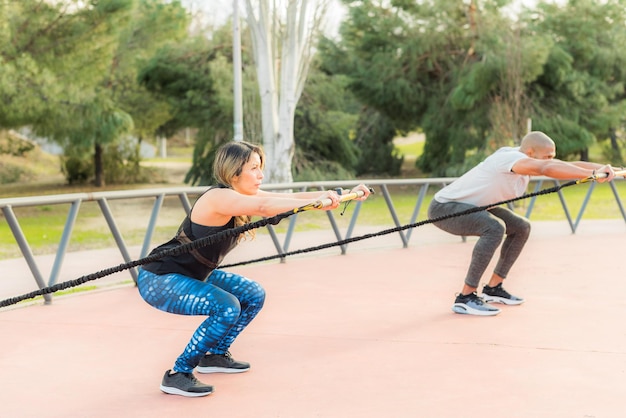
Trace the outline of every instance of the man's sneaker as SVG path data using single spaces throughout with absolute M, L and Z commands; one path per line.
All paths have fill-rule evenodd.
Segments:
M 168 394 L 172 394 L 190 397 L 194 397 L 207 396 L 213 392 L 213 387 L 200 382 L 192 373 L 183 373 L 181 372 L 171 373 L 171 370 L 166 371 L 160 386 L 160 390 Z
M 503 288 L 502 283 L 501 283 L 494 287 L 491 287 L 485 284 L 481 296 L 485 302 L 493 302 L 502 303 L 508 305 L 518 305 L 524 302 L 524 299 L 515 296 L 510 294 Z
M 202 373 L 239 373 L 248 371 L 250 368 L 250 364 L 246 362 L 242 362 L 234 360 L 229 352 L 224 353 L 226 354 L 206 354 L 200 361 L 196 369 L 197 372 Z
M 491 316 L 499 314 L 501 310 L 488 304 L 475 293 L 477 292 L 473 292 L 467 295 L 458 294 L 452 309 L 455 313 L 485 316 Z

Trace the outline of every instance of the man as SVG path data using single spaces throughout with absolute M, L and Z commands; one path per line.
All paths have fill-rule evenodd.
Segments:
M 603 173 L 596 181 L 603 182 L 610 181 L 616 176 L 612 166 L 583 161 L 567 162 L 555 159 L 556 149 L 554 141 L 542 132 L 534 131 L 524 137 L 519 147 L 503 147 L 452 183 L 436 193 L 429 207 L 428 214 L 430 219 L 441 217 L 465 211 L 473 207 L 486 206 L 521 196 L 525 193 L 531 176 L 545 176 L 561 180 L 581 179 Z M 487 316 L 496 315 L 501 311 L 487 302 L 493 302 L 514 305 L 522 304 L 524 300 L 507 292 L 503 287 L 503 281 L 524 247 L 530 232 L 530 221 L 504 206 L 495 206 L 487 210 L 445 219 L 434 223 L 439 228 L 454 235 L 479 237 L 473 250 L 471 262 L 461 292 L 457 295 L 452 309 L 455 313 Z M 476 294 L 479 282 L 501 242 L 502 246 L 498 261 L 490 280 L 484 287 L 481 295 Z

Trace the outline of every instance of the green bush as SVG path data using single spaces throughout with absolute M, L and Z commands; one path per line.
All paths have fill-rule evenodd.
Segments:
M 10 134 L 0 136 L 0 154 L 6 154 L 21 157 L 33 150 L 35 147 L 34 143 L 17 138 Z
M 62 171 L 69 185 L 85 184 L 93 178 L 92 158 L 88 155 L 84 155 L 74 154 L 66 150 L 66 154 L 61 159 L 62 163 L 61 164 Z
M 400 174 L 404 158 L 394 147 L 393 141 L 397 133 L 391 120 L 380 113 L 370 109 L 366 109 L 360 116 L 355 142 L 360 151 L 356 171 L 357 176 L 364 177 L 362 176 L 382 175 L 392 177 L 401 175 Z
M 0 160 L 0 184 L 9 184 L 18 182 L 24 177 L 28 177 L 28 171 L 22 167 L 15 163 Z
M 295 171 L 294 180 L 298 182 L 305 181 L 321 181 L 337 179 L 353 179 L 354 175 L 347 169 L 338 163 L 330 161 L 313 161 L 299 160 L 299 165 Z
M 137 148 L 131 143 L 114 144 L 104 147 L 103 158 L 104 183 L 112 185 L 117 184 L 161 183 L 165 182 L 165 176 L 157 169 L 141 166 Z M 62 170 L 68 184 L 73 185 L 86 184 L 93 181 L 95 176 L 93 152 L 84 148 L 65 148 L 65 154 L 62 158 Z
M 606 143 L 599 146 L 602 156 L 600 161 L 607 161 L 615 167 L 620 167 L 625 165 L 624 160 L 621 154 L 621 150 L 616 150 L 612 148 L 610 143 Z

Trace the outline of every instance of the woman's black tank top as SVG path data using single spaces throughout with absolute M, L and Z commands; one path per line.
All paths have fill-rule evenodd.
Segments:
M 178 273 L 202 281 L 220 264 L 223 259 L 237 244 L 237 236 L 229 236 L 213 244 L 197 248 L 189 252 L 173 256 L 166 256 L 158 260 L 141 266 L 146 270 L 156 274 Z M 226 225 L 217 227 L 199 225 L 191 221 L 189 214 L 181 224 L 176 236 L 169 241 L 155 248 L 149 255 L 172 248 L 233 228 L 235 223 L 233 217 Z

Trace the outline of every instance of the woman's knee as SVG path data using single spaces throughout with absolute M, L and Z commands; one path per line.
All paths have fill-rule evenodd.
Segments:
M 234 324 L 240 316 L 242 308 L 239 300 L 235 296 L 228 294 L 223 297 L 219 304 L 219 308 L 217 316 L 223 318 L 221 319 L 228 322 Z
M 251 288 L 251 292 L 250 303 L 256 305 L 254 306 L 263 307 L 266 296 L 266 293 L 263 287 L 258 283 L 254 282 Z
M 239 300 L 244 307 L 251 306 L 255 306 L 262 307 L 264 303 L 266 295 L 264 288 L 258 283 L 252 280 L 242 276 L 240 276 L 240 284 L 236 288 L 229 291 Z

